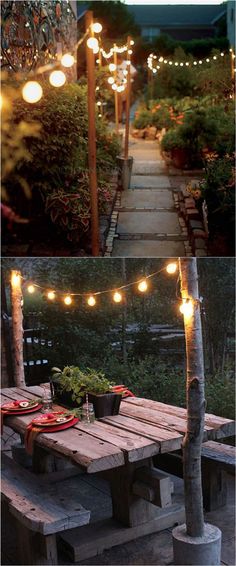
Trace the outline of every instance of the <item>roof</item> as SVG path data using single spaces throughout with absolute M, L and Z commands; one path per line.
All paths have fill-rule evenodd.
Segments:
M 193 3 L 193 5 L 147 5 L 127 5 L 130 12 L 134 15 L 136 23 L 142 27 L 147 26 L 163 26 L 167 27 L 178 26 L 197 26 L 202 25 L 207 26 L 214 25 L 218 19 L 226 14 L 226 4 L 214 5 L 199 5 Z

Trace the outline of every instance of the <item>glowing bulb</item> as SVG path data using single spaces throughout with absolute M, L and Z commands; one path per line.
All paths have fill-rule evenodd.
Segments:
M 97 53 L 99 51 L 99 47 L 98 40 L 96 38 L 92 37 L 90 37 L 89 39 L 88 37 L 87 44 L 88 48 L 92 49 L 94 52 L 98 49 Z
M 21 277 L 19 273 L 15 272 L 12 272 L 11 281 L 12 286 L 15 287 L 19 287 L 20 283 L 20 281 Z
M 37 102 L 42 98 L 43 92 L 41 85 L 36 81 L 27 81 L 22 90 L 22 95 L 24 100 L 27 102 L 32 104 Z
M 52 72 L 49 77 L 49 81 L 51 85 L 57 88 L 61 87 L 65 84 L 66 80 L 66 76 L 63 71 L 58 70 Z
M 217 56 L 215 56 L 217 55 L 213 56 L 213 60 L 217 60 Z
M 112 83 L 112 88 L 115 92 L 116 91 L 118 87 L 117 86 L 115 83 L 113 85 Z
M 131 65 L 131 62 L 128 60 L 125 61 L 125 62 L 127 66 Z
M 131 40 L 130 43 L 131 46 L 135 45 L 134 44 L 134 40 Z
M 222 51 L 221 54 L 222 58 L 224 55 L 224 53 Z
M 108 79 L 108 83 L 112 85 L 113 83 L 114 85 L 115 79 L 113 77 L 109 77 Z
M 182 68 L 184 64 L 183 63 L 182 61 L 180 64 L 180 65 Z
M 164 60 L 163 56 L 162 58 L 161 56 L 159 59 L 159 62 L 163 62 Z
M 172 61 L 169 61 L 169 65 L 172 65 L 173 64 Z
M 177 62 L 175 62 L 175 66 L 178 66 L 180 64 Z
M 153 74 L 156 74 L 157 73 L 157 69 L 153 69 Z
M 66 297 L 65 295 L 64 302 L 66 305 L 71 305 L 72 301 L 72 299 L 68 294 Z
M 185 65 L 188 66 L 189 66 L 189 62 L 186 62 Z
M 168 64 L 166 63 L 168 62 L 165 58 L 164 63 L 164 64 Z
M 197 63 L 195 60 L 193 63 L 196 67 Z
M 94 33 L 100 33 L 102 30 L 102 25 L 98 22 L 96 22 L 92 24 L 92 29 Z
M 138 285 L 138 290 L 141 292 L 146 292 L 148 288 L 148 285 L 146 280 L 144 279 L 145 280 L 140 281 Z
M 97 104 L 97 106 L 101 106 L 102 105 L 101 101 L 98 101 Z
M 167 265 L 166 268 L 167 273 L 172 274 L 174 274 L 176 272 L 177 268 L 177 264 L 175 263 L 171 263 Z
M 35 292 L 35 288 L 34 285 L 29 285 L 27 288 L 28 292 L 31 294 L 33 294 Z
M 72 67 L 75 62 L 75 60 L 74 56 L 69 53 L 67 53 L 63 55 L 60 62 L 61 62 L 62 65 L 67 68 Z
M 56 296 L 54 291 L 49 291 L 47 294 L 47 298 L 50 300 L 54 300 Z
M 113 299 L 115 303 L 120 303 L 122 301 L 122 297 L 121 293 L 117 292 L 115 292 L 113 296 Z
M 109 68 L 110 72 L 114 72 L 116 69 L 116 65 L 114 63 L 110 63 L 109 66 Z
M 186 319 L 190 318 L 193 314 L 193 304 L 191 300 L 189 299 L 183 299 L 183 303 L 180 305 L 179 309 L 181 313 L 182 314 L 183 314 Z
M 210 61 L 209 57 L 208 59 L 207 57 L 206 62 L 209 63 Z
M 132 49 L 129 49 L 128 52 L 129 55 L 132 55 L 133 52 Z
M 89 296 L 89 298 L 87 300 L 87 304 L 92 307 L 95 306 L 96 302 L 96 298 L 95 300 L 94 296 Z
M 202 60 L 199 60 L 199 64 L 202 64 Z

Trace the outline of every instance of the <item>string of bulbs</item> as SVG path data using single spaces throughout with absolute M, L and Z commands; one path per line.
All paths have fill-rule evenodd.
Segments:
M 97 303 L 97 297 L 107 294 L 112 296 L 113 303 L 121 304 L 124 299 L 124 295 L 123 292 L 130 288 L 135 288 L 142 294 L 148 292 L 149 288 L 149 280 L 164 271 L 171 275 L 175 274 L 178 267 L 176 262 L 171 262 L 161 269 L 137 280 L 125 284 L 115 288 L 99 290 L 99 291 L 81 293 L 80 291 L 75 293 L 58 290 L 52 287 L 51 288 L 40 285 L 36 283 L 32 283 L 27 284 L 27 280 L 17 272 L 12 272 L 11 283 L 14 287 L 20 284 L 20 280 L 23 280 L 27 286 L 27 290 L 30 295 L 33 295 L 38 289 L 42 291 L 47 299 L 51 302 L 55 302 L 58 297 L 63 301 L 66 306 L 72 306 L 74 297 L 80 297 L 85 300 L 86 304 L 90 307 L 94 307 Z M 192 317 L 194 305 L 194 300 L 187 298 L 183 299 L 179 308 L 180 312 L 187 318 Z
M 220 56 L 216 55 L 202 59 L 191 61 L 173 61 L 172 59 L 168 59 L 162 56 L 158 57 L 152 53 L 148 56 L 147 61 L 148 68 L 153 72 L 153 74 L 157 73 L 160 69 L 161 65 L 165 65 L 174 66 L 179 68 L 188 67 L 192 68 L 203 65 L 205 63 L 209 64 L 213 61 L 217 61 L 222 58 L 229 53 L 227 52 L 220 52 Z M 231 54 L 232 59 L 236 59 L 232 49 L 228 49 Z M 154 67 L 154 62 L 161 63 L 155 66 Z

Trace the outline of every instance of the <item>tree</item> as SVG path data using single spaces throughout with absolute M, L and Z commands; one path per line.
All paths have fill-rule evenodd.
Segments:
M 94 19 L 98 19 L 103 26 L 103 36 L 113 40 L 129 35 L 135 36 L 139 34 L 139 27 L 135 23 L 134 17 L 129 11 L 126 5 L 118 0 L 107 0 L 105 1 L 93 1 L 89 2 L 88 9 L 93 11 Z
M 202 497 L 201 468 L 201 447 L 204 429 L 205 400 L 204 395 L 204 368 L 202 335 L 198 286 L 198 278 L 196 258 L 183 258 L 179 261 L 181 285 L 181 293 L 183 301 L 190 301 L 190 307 L 192 304 L 192 313 L 184 315 L 187 367 L 186 393 L 187 401 L 187 429 L 183 443 L 183 469 L 185 493 L 185 502 L 187 535 L 194 537 L 202 537 L 204 529 L 203 502 Z

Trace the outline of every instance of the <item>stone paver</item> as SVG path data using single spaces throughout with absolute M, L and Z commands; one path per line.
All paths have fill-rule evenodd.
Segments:
M 152 176 L 146 175 L 132 175 L 131 182 L 131 188 L 141 188 L 145 190 L 145 189 L 154 188 L 171 188 L 170 182 L 167 176 L 165 175 Z
M 137 234 L 151 234 L 155 235 L 160 234 L 181 235 L 181 231 L 176 212 L 156 212 L 142 211 L 130 212 L 120 212 L 119 215 L 117 230 L 118 234 L 128 234 L 132 235 Z
M 145 191 L 141 189 L 136 189 L 123 192 L 121 198 L 121 207 L 151 208 L 153 207 L 158 208 L 172 208 L 174 205 L 173 197 L 171 192 L 164 190 L 150 190 L 146 189 Z
M 158 175 L 161 173 L 165 174 L 167 170 L 167 168 L 164 162 L 160 160 L 148 161 L 138 160 L 135 158 L 132 171 L 133 175 Z M 150 154 L 149 156 L 148 154 L 149 159 L 151 158 Z
M 120 240 L 116 238 L 114 241 L 113 253 L 113 257 L 178 257 L 185 256 L 185 250 L 184 243 L 180 241 L 137 240 L 136 241 L 130 240 Z

